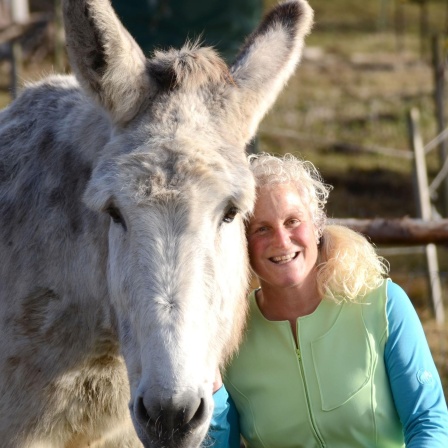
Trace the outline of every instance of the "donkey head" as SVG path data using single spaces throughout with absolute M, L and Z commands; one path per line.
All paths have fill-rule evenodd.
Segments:
M 115 311 L 121 348 L 127 365 L 131 392 L 130 411 L 137 432 L 145 447 L 197 447 L 205 436 L 213 407 L 212 388 L 215 373 L 238 345 L 245 317 L 245 297 L 248 275 L 243 219 L 253 208 L 254 184 L 245 159 L 244 148 L 254 135 L 259 123 L 293 72 L 300 57 L 304 37 L 311 28 L 312 12 L 305 0 L 291 0 L 276 7 L 249 38 L 232 67 L 228 68 L 212 49 L 188 45 L 178 51 L 156 52 L 152 59 L 147 60 L 115 15 L 107 0 L 65 0 L 64 15 L 68 50 L 72 67 L 86 94 L 109 115 L 111 137 L 105 146 L 98 148 L 98 160 L 84 196 L 89 208 L 110 214 L 108 282 L 112 306 Z

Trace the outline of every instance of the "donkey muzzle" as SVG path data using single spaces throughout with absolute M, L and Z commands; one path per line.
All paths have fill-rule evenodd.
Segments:
M 191 448 L 199 445 L 205 434 L 207 428 L 206 424 L 210 416 L 212 408 L 209 398 L 202 394 L 192 391 L 186 391 L 172 396 L 147 399 L 144 395 L 138 395 L 130 406 L 135 428 L 140 439 L 145 447 L 174 447 L 178 448 L 185 447 Z

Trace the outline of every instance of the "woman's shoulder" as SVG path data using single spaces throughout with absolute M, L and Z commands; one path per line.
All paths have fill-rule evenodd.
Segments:
M 389 299 L 395 300 L 404 299 L 404 298 L 408 299 L 407 293 L 404 290 L 399 284 L 395 283 L 392 279 L 388 279 L 387 284 L 387 294 Z
M 416 331 L 416 328 L 420 328 L 421 324 L 415 308 L 409 297 L 403 288 L 399 285 L 390 280 L 387 282 L 387 303 L 386 307 L 389 331 L 394 331 L 400 329 L 408 328 L 412 331 Z

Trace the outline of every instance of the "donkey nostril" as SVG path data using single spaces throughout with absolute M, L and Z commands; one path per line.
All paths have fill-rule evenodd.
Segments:
M 151 434 L 159 440 L 168 440 L 172 437 L 173 431 L 186 434 L 199 427 L 206 422 L 208 415 L 207 400 L 203 397 L 190 394 L 184 394 L 184 395 L 157 400 L 149 405 L 144 400 L 143 396 L 136 397 L 133 408 L 135 421 L 139 424 L 136 427 L 138 434 L 142 433 L 147 436 Z
M 134 407 L 134 412 L 135 416 L 140 424 L 144 427 L 146 427 L 150 421 L 150 417 L 146 408 L 143 401 L 143 397 L 139 396 L 136 400 Z
M 191 412 L 190 411 L 191 418 L 186 422 L 185 423 L 189 425 L 189 427 L 193 429 L 200 425 L 205 421 L 206 417 L 206 406 L 204 398 L 200 399 L 199 405 L 193 413 L 193 408 Z
M 192 398 L 191 396 L 186 400 L 174 400 L 161 406 L 159 416 L 159 420 L 169 427 L 175 428 L 179 430 L 191 430 L 201 425 L 206 419 L 206 407 L 204 399 L 198 397 Z

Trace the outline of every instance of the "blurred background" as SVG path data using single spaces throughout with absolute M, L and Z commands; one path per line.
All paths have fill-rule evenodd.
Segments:
M 309 0 L 315 11 L 315 27 L 309 37 L 301 65 L 273 109 L 263 122 L 259 132 L 257 150 L 280 154 L 293 153 L 311 161 L 319 168 L 325 181 L 335 187 L 328 204 L 329 218 L 386 219 L 421 216 L 415 180 L 414 155 L 408 114 L 412 108 L 419 111 L 418 127 L 422 144 L 428 182 L 432 184 L 430 219 L 447 219 L 448 185 L 440 171 L 447 158 L 447 144 L 444 139 L 446 94 L 445 78 L 448 43 L 448 0 Z M 66 58 L 60 21 L 60 0 L 0 0 L 0 107 L 5 107 L 25 83 L 39 78 L 48 73 L 69 71 Z M 427 248 L 410 243 L 398 246 L 377 244 L 378 252 L 390 261 L 391 277 L 407 291 L 421 318 L 448 395 L 448 317 L 435 319 L 433 296 L 434 276 L 429 281 Z M 208 34 L 205 21 L 196 24 L 186 37 L 193 38 L 201 34 L 206 43 L 216 45 L 230 62 L 234 54 L 233 48 L 247 31 L 257 23 L 261 14 L 273 4 L 272 0 L 248 0 L 249 10 L 233 9 L 224 22 L 210 26 Z M 443 308 L 448 308 L 448 245 L 443 242 L 434 247 Z M 140 41 L 148 55 L 154 46 L 161 47 L 168 44 Z M 134 0 L 114 0 L 124 19 L 123 4 L 132 4 Z M 209 9 L 208 16 L 215 19 L 223 17 L 224 11 Z M 166 6 L 174 2 L 142 0 L 148 4 Z M 225 48 L 226 39 L 232 41 L 232 51 Z M 170 9 L 159 9 L 159 13 L 168 14 Z M 157 38 L 152 29 L 151 38 Z

